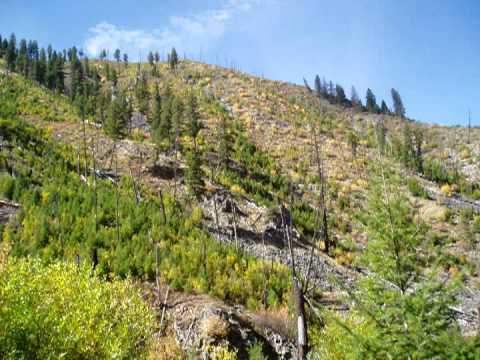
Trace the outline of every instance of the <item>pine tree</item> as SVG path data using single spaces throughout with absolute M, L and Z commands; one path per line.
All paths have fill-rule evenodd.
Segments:
M 230 158 L 231 146 L 229 139 L 229 131 L 227 121 L 228 115 L 225 109 L 219 107 L 217 110 L 218 118 L 217 128 L 218 154 L 219 165 L 224 171 L 229 169 L 230 162 Z
M 69 52 L 70 64 L 70 78 L 71 82 L 70 87 L 70 96 L 72 101 L 74 100 L 82 85 L 84 78 L 84 74 L 82 64 L 78 56 L 77 48 L 73 47 Z
M 366 98 L 366 107 L 368 112 L 377 113 L 378 113 L 379 109 L 379 108 L 376 102 L 376 98 L 371 89 L 369 88 L 367 89 Z
M 322 84 L 319 75 L 316 75 L 314 82 L 315 92 L 318 97 L 321 97 L 323 95 L 322 86 Z
M 186 105 L 185 114 L 187 130 L 187 134 L 193 139 L 195 147 L 196 147 L 196 140 L 199 133 L 202 128 L 202 125 L 200 121 L 200 116 L 198 112 L 198 108 L 196 96 L 194 95 L 193 91 L 190 91 L 187 101 Z
M 384 100 L 382 100 L 381 105 L 380 111 L 382 114 L 386 114 L 386 115 L 390 114 L 390 111 Z
M 351 91 L 351 101 L 352 107 L 354 107 L 356 109 L 361 109 L 362 107 L 362 103 L 360 98 L 354 86 L 352 86 Z
M 348 103 L 343 87 L 337 84 L 336 86 L 335 95 L 335 102 L 338 104 L 343 105 L 347 105 Z
M 159 88 L 157 83 L 156 82 L 155 86 L 153 98 L 153 103 L 152 110 L 149 114 L 149 115 L 148 119 L 152 127 L 152 128 L 156 128 L 160 125 L 162 109 L 162 99 L 159 92 Z
M 185 180 L 187 185 L 192 193 L 198 196 L 202 191 L 204 187 L 203 174 L 201 167 L 201 160 L 199 152 L 197 148 L 195 148 L 187 154 L 187 164 L 185 176 Z
M 166 150 L 170 149 L 171 142 L 172 120 L 172 96 L 170 87 L 168 84 L 166 91 L 161 100 L 161 112 L 160 119 L 157 124 L 152 124 L 152 136 L 158 150 Z
M 171 122 L 172 126 L 171 133 L 171 143 L 178 146 L 178 139 L 183 135 L 184 125 L 185 127 L 184 120 L 184 105 L 181 98 L 178 96 L 173 96 L 171 103 Z
M 415 127 L 415 128 L 413 132 L 414 144 L 414 164 L 415 168 L 418 173 L 422 174 L 424 170 L 423 167 L 423 150 L 422 150 L 424 139 L 424 134 L 420 126 Z
M 391 91 L 395 115 L 399 116 L 403 118 L 405 117 L 405 109 L 400 95 L 398 91 L 392 88 Z
M 107 51 L 106 49 L 102 49 L 100 53 L 100 60 L 104 61 L 105 60 L 106 60 L 108 56 Z
M 123 138 L 126 134 L 127 125 L 129 120 L 129 116 L 128 105 L 125 94 L 121 92 L 115 96 L 109 105 L 105 122 L 104 127 L 105 132 L 112 138 L 116 140 Z
M 171 69 L 174 70 L 175 70 L 177 66 L 179 61 L 178 56 L 178 55 L 175 48 L 172 48 L 172 50 L 170 54 L 169 55 L 169 64 Z
M 155 63 L 159 63 L 160 61 L 160 56 L 158 51 L 156 51 L 154 55 L 154 57 Z
M 149 98 L 150 94 L 148 88 L 147 75 L 143 72 L 141 72 L 136 86 L 135 93 L 135 94 L 137 101 L 139 112 L 144 115 L 148 114 L 149 102 Z
M 357 313 L 362 319 L 360 327 L 352 327 L 344 333 L 351 341 L 348 350 L 353 358 L 411 359 L 454 358 L 454 354 L 462 351 L 463 340 L 458 327 L 451 315 L 450 307 L 455 303 L 455 284 L 441 282 L 434 272 L 422 272 L 421 264 L 428 263 L 427 258 L 432 251 L 426 248 L 428 227 L 422 223 L 415 209 L 401 193 L 395 190 L 400 184 L 400 180 L 390 174 L 382 172 L 373 183 L 373 189 L 369 198 L 368 210 L 362 214 L 362 221 L 368 235 L 367 247 L 361 257 L 361 263 L 376 275 L 365 277 L 358 282 L 358 290 L 352 295 Z
M 379 151 L 381 155 L 385 155 L 386 139 L 386 128 L 382 118 L 381 120 L 377 122 L 375 126 L 377 142 Z
M 155 65 L 154 64 L 154 56 L 153 52 L 150 51 L 148 54 L 148 61 L 151 66 Z
M 36 74 L 36 79 L 40 84 L 44 85 L 46 81 L 46 75 L 47 63 L 46 52 L 44 48 L 42 48 L 41 50 L 40 48 L 39 60 L 37 65 Z
M 114 53 L 114 57 L 118 64 L 119 62 L 120 64 L 121 57 L 121 53 L 120 49 L 117 48 Z
M 12 33 L 9 40 L 6 54 L 6 58 L 7 66 L 10 71 L 15 71 L 15 64 L 17 52 L 16 45 L 16 37 L 14 33 Z
M 402 149 L 401 158 L 406 168 L 411 168 L 414 163 L 414 156 L 415 152 L 414 147 L 412 133 L 411 129 L 408 123 L 404 123 L 403 138 L 403 144 Z
M 126 69 L 128 66 L 128 54 L 124 53 L 123 56 L 123 62 L 125 66 Z
M 330 99 L 334 99 L 336 95 L 335 89 L 334 85 L 332 81 L 329 81 L 328 86 L 328 96 Z

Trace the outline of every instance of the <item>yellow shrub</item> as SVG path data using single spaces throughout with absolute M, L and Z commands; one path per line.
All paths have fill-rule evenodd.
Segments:
M 230 187 L 231 192 L 241 195 L 245 195 L 246 194 L 245 190 L 240 186 L 235 184 L 231 186 L 231 189 Z
M 212 360 L 236 360 L 237 358 L 237 352 L 233 350 L 231 351 L 229 350 L 227 346 L 218 346 L 208 345 L 206 351 L 208 355 L 209 355 Z
M 453 194 L 453 188 L 452 186 L 448 184 L 444 184 L 441 188 L 441 192 L 445 195 L 449 197 L 451 197 Z

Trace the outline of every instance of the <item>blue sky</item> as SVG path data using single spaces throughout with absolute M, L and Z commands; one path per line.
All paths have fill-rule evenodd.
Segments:
M 361 95 L 370 87 L 379 101 L 383 98 L 390 104 L 390 90 L 393 86 L 400 91 L 409 116 L 422 121 L 446 124 L 464 124 L 470 107 L 474 126 L 480 124 L 480 2 L 476 0 L 332 0 L 210 0 L 204 1 L 176 0 L 77 0 L 3 0 L 0 15 L 0 33 L 5 36 L 15 31 L 18 38 L 24 37 L 38 40 L 44 45 L 51 43 L 56 49 L 76 45 L 92 56 L 101 48 L 120 48 L 129 53 L 131 58 L 146 57 L 148 50 L 157 50 L 163 53 L 173 45 L 180 53 L 203 61 L 225 65 L 234 64 L 242 70 L 275 79 L 301 83 L 303 76 L 312 82 L 316 74 L 343 85 L 349 95 L 352 84 Z

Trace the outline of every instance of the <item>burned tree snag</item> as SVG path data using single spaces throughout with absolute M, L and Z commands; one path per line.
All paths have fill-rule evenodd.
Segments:
M 118 156 L 116 146 L 116 142 L 114 145 L 115 166 L 115 171 L 116 187 L 115 185 L 116 193 L 116 223 L 117 243 L 121 242 L 120 241 L 119 218 L 119 189 L 118 168 Z
M 291 232 L 293 222 L 291 212 L 289 222 L 285 219 L 284 208 L 281 204 L 280 209 L 284 238 L 284 242 L 287 243 L 290 255 L 290 261 L 292 277 L 293 299 L 295 306 L 295 318 L 297 325 L 297 344 L 298 360 L 305 360 L 308 350 L 308 346 L 307 325 L 305 311 L 305 301 L 304 296 L 305 294 L 304 289 L 297 273 L 293 247 L 292 236 Z
M 326 186 L 325 171 L 323 162 L 322 158 L 320 154 L 320 150 L 318 138 L 316 130 L 314 125 L 312 123 L 313 131 L 312 131 L 314 138 L 314 147 L 316 162 L 317 169 L 317 173 L 320 183 L 320 191 L 319 202 L 318 206 L 321 211 L 321 225 L 322 223 L 321 231 L 322 237 L 324 244 L 326 253 L 330 254 L 330 249 L 336 246 L 331 240 L 329 236 L 328 227 L 328 212 L 326 204 Z

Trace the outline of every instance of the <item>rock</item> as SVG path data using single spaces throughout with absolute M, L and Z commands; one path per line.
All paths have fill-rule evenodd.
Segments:
M 232 308 L 220 303 L 205 301 L 205 297 L 176 306 L 169 314 L 177 341 L 186 351 L 193 351 L 198 354 L 206 354 L 206 349 L 212 346 L 224 346 L 237 351 L 237 359 L 248 359 L 248 349 L 255 344 L 261 344 L 264 354 L 270 359 L 292 359 L 295 354 L 295 346 L 287 339 L 269 328 L 264 328 L 264 334 L 257 332 L 254 325 L 248 319 L 240 308 Z

